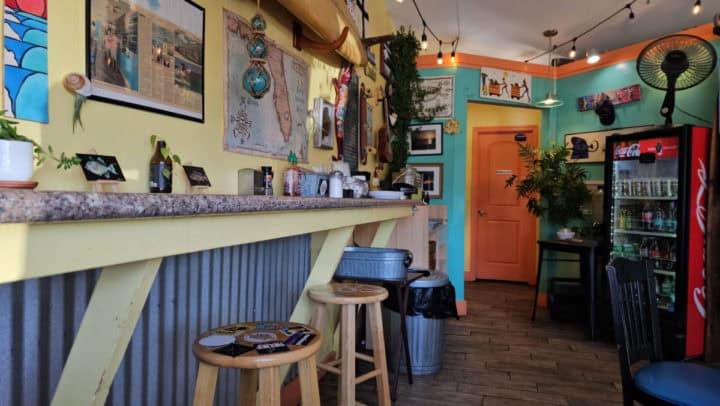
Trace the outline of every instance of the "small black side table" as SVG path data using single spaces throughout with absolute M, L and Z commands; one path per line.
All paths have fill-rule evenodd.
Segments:
M 394 287 L 397 295 L 400 318 L 401 337 L 397 338 L 401 340 L 398 348 L 405 353 L 407 372 L 409 384 L 413 384 L 413 380 L 411 366 L 406 321 L 407 307 L 408 303 L 409 285 L 421 277 L 430 275 L 429 271 L 415 270 L 409 270 L 405 279 L 385 279 L 345 277 L 333 276 L 336 281 L 350 281 L 369 284 L 383 285 L 387 288 Z M 401 352 L 396 350 L 394 362 L 395 366 L 393 386 L 391 393 L 391 400 L 395 401 L 397 397 L 397 392 L 400 370 Z
M 538 240 L 539 253 L 537 271 L 537 279 L 531 320 L 535 321 L 537 302 L 541 278 L 541 274 L 544 251 L 549 250 L 561 252 L 575 253 L 580 255 L 580 268 L 581 278 L 585 292 L 585 300 L 588 325 L 588 334 L 591 340 L 595 340 L 597 327 L 596 304 L 596 251 L 599 245 L 597 241 L 593 240 L 576 240 Z

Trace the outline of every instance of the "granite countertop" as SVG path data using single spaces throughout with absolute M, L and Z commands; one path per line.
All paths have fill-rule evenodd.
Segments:
M 422 202 L 405 200 L 347 199 L 262 196 L 165 194 L 135 193 L 102 193 L 58 191 L 37 191 L 13 189 L 0 189 L 0 223 L 23 223 L 65 221 L 177 216 L 207 215 L 275 211 L 333 209 L 422 205 Z

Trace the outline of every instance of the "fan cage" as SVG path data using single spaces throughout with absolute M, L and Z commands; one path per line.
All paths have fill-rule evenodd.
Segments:
M 691 88 L 706 79 L 713 71 L 717 62 L 717 55 L 712 45 L 704 39 L 693 35 L 679 34 L 664 37 L 656 40 L 649 44 L 641 51 L 637 61 L 637 71 L 640 77 L 647 85 L 660 90 L 667 90 L 668 83 L 666 74 L 662 70 L 661 66 L 668 52 L 675 50 L 683 51 L 688 57 L 689 68 L 677 77 L 675 89 L 680 90 Z

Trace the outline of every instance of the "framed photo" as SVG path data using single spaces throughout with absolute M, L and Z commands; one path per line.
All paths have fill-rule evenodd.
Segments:
M 186 165 L 182 165 L 185 172 L 191 187 L 210 187 L 211 184 L 203 168 L 201 167 Z
M 437 76 L 433 77 L 425 77 L 421 78 L 420 86 L 426 93 L 423 100 L 423 114 L 428 117 L 441 118 L 451 118 L 454 114 L 454 76 Z
M 417 170 L 419 174 L 421 174 L 423 178 L 423 190 L 428 192 L 431 199 L 442 199 L 443 193 L 442 183 L 443 183 L 443 163 L 430 163 L 428 164 L 408 164 L 408 166 Z
M 190 0 L 87 0 L 86 21 L 86 74 L 92 84 L 92 99 L 164 114 L 204 123 L 204 41 L 205 9 Z
M 328 101 L 322 98 L 317 98 L 314 100 L 313 119 L 314 123 L 313 132 L 313 145 L 315 148 L 328 149 L 333 149 L 334 147 L 335 132 L 334 105 Z
M 390 49 L 387 43 L 382 43 L 380 47 L 380 74 L 387 80 L 391 79 L 392 71 L 390 66 L 392 55 Z
M 90 182 L 101 181 L 109 181 L 124 182 L 125 179 L 116 157 L 110 156 L 91 154 L 81 154 L 79 153 L 75 155 L 81 160 L 81 166 L 86 180 Z
M 442 155 L 443 151 L 443 123 L 429 123 L 431 124 L 413 125 L 409 125 L 408 142 L 410 155 Z
M 565 144 L 571 151 L 571 153 L 569 161 L 575 163 L 583 163 L 604 162 L 605 158 L 605 141 L 607 136 L 618 134 L 626 134 L 648 130 L 656 127 L 654 126 L 639 126 L 637 127 L 629 127 L 616 129 L 582 133 L 573 133 L 565 135 Z

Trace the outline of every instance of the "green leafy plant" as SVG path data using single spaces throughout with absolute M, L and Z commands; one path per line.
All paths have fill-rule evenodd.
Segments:
M 182 166 L 181 159 L 177 154 L 172 154 L 171 150 L 167 146 L 160 149 L 160 152 L 164 161 L 171 157 L 172 161 L 176 162 L 178 165 Z M 154 134 L 150 138 L 150 144 L 152 148 L 155 148 L 156 143 L 158 140 L 158 136 Z M 171 171 L 165 167 L 163 170 L 163 176 L 169 179 L 171 175 Z
M 60 156 L 56 156 L 50 144 L 46 152 L 41 146 L 31 139 L 18 133 L 16 129 L 18 122 L 8 119 L 5 115 L 7 110 L 0 110 L 0 139 L 12 141 L 28 142 L 34 145 L 33 151 L 37 166 L 41 165 L 46 161 L 48 157 L 57 162 L 57 169 L 61 168 L 66 170 L 80 164 L 81 160 L 75 156 L 67 156 L 64 152 L 60 152 Z
M 412 30 L 401 26 L 395 35 L 394 39 L 388 44 L 392 57 L 389 64 L 392 72 L 390 82 L 392 90 L 389 100 L 389 109 L 396 114 L 397 118 L 395 125 L 391 127 L 392 138 L 391 143 L 393 154 L 393 160 L 390 164 L 387 182 L 393 172 L 399 171 L 406 166 L 408 155 L 409 145 L 407 139 L 407 135 L 410 123 L 414 120 L 424 122 L 430 121 L 433 117 L 427 117 L 423 115 L 424 109 L 423 100 L 426 95 L 440 89 L 423 90 L 416 66 L 416 59 L 420 50 L 420 44 Z
M 546 216 L 550 222 L 563 227 L 567 227 L 571 220 L 584 218 L 580 206 L 591 198 L 591 193 L 584 182 L 587 177 L 587 171 L 578 165 L 567 163 L 570 151 L 565 145 L 554 145 L 548 150 L 536 149 L 532 146 L 527 144 L 519 144 L 519 155 L 524 162 L 527 169 L 527 174 L 524 179 L 518 181 L 518 176 L 514 175 L 507 179 L 505 187 L 515 186 L 519 198 L 527 198 L 527 210 L 537 217 Z

